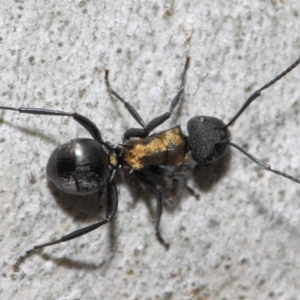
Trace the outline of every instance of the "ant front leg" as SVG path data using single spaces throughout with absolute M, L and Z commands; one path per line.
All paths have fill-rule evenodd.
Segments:
M 97 141 L 102 144 L 106 144 L 103 140 L 100 132 L 96 125 L 90 120 L 82 115 L 81 115 L 77 113 L 71 113 L 60 111 L 47 109 L 37 108 L 22 107 L 18 108 L 8 107 L 4 106 L 0 106 L 0 109 L 7 110 L 18 111 L 16 112 L 22 113 L 40 115 L 64 116 L 67 116 L 72 117 L 90 133 L 93 138 Z
M 188 184 L 188 180 L 186 176 L 184 174 L 178 173 L 164 169 L 158 166 L 150 166 L 149 169 L 150 172 L 156 175 L 170 178 L 175 180 L 179 180 L 184 181 L 185 186 L 187 190 L 190 194 L 192 196 L 197 200 L 201 199 L 200 198 L 200 195 L 193 190 Z
M 174 109 L 175 109 L 179 102 L 183 93 L 185 85 L 185 77 L 190 61 L 189 55 L 186 60 L 185 66 L 181 78 L 182 81 L 180 90 L 173 99 L 170 106 L 168 111 L 161 115 L 153 119 L 146 125 L 141 117 L 134 107 L 128 102 L 127 102 L 119 95 L 113 90 L 109 82 L 108 76 L 109 74 L 109 70 L 105 69 L 105 79 L 107 87 L 110 93 L 123 103 L 125 107 L 131 115 L 143 128 L 131 128 L 127 130 L 124 134 L 124 139 L 128 139 L 132 137 L 144 138 L 148 136 L 150 133 L 152 131 L 167 120 L 169 119 Z
M 107 211 L 105 219 L 89 226 L 79 229 L 71 233 L 61 237 L 61 238 L 44 244 L 36 245 L 31 249 L 26 251 L 24 255 L 19 257 L 17 261 L 13 266 L 14 270 L 17 271 L 22 261 L 23 261 L 36 250 L 64 242 L 74 239 L 90 232 L 96 229 L 113 220 L 117 210 L 118 202 L 118 195 L 116 187 L 114 182 L 112 179 L 107 182 Z
M 155 183 L 150 177 L 138 171 L 134 171 L 134 173 L 138 178 L 141 181 L 147 185 L 151 186 L 156 191 L 157 195 L 157 208 L 156 206 L 157 214 L 157 218 L 155 228 L 157 240 L 168 250 L 170 246 L 169 244 L 165 242 L 160 233 L 160 228 L 159 230 L 160 222 L 163 210 L 163 205 L 161 191 L 162 190 L 160 186 Z

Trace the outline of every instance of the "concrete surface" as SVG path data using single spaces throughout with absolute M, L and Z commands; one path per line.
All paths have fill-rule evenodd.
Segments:
M 300 299 L 300 185 L 260 169 L 239 152 L 232 149 L 228 158 L 209 167 L 190 167 L 183 170 L 189 176 L 189 185 L 201 195 L 198 201 L 186 191 L 182 183 L 167 181 L 164 185 L 165 210 L 161 222 L 162 234 L 172 246 L 168 252 L 157 242 L 154 233 L 155 211 L 155 194 L 131 177 L 118 177 L 119 209 L 115 221 L 111 224 L 70 242 L 47 248 L 24 261 L 16 273 L 12 268 L 16 258 L 34 245 L 46 242 L 99 220 L 104 214 L 105 193 L 100 197 L 78 198 L 60 193 L 47 182 L 45 169 L 49 155 L 56 146 L 75 137 L 89 137 L 84 129 L 71 118 L 23 115 L 8 111 L 0 111 L 0 237 L 1 299 L 217 299 Z M 191 56 L 184 99 L 170 120 L 159 128 L 165 129 L 180 123 L 185 133 L 187 121 L 193 116 L 205 114 L 229 121 L 250 94 L 282 71 L 300 56 L 300 1 L 129 1 L 5 1 L 0 2 L 0 105 L 38 107 L 78 112 L 92 119 L 99 127 L 106 140 L 120 144 L 123 132 L 136 124 L 121 104 L 109 97 L 104 84 L 104 69 L 109 67 L 112 86 L 138 110 L 146 121 L 165 111 L 180 85 L 180 75 L 187 55 Z M 274 86 L 263 92 L 231 129 L 233 141 L 276 168 L 300 177 L 299 137 L 300 85 L 300 66 Z

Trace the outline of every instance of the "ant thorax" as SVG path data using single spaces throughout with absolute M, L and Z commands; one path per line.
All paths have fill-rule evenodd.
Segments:
M 186 138 L 182 132 L 180 126 L 176 126 L 176 127 L 156 133 L 143 139 L 128 139 L 122 146 L 124 151 L 123 160 L 127 165 L 136 170 L 152 165 L 160 166 L 169 165 L 173 166 L 180 165 L 187 159 L 187 142 Z

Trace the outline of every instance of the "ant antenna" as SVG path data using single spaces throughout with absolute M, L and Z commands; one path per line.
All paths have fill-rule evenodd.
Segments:
M 297 183 L 300 183 L 300 179 L 278 170 L 272 169 L 270 165 L 260 160 L 249 153 L 237 145 L 231 142 L 228 142 L 228 145 L 233 146 L 244 154 L 254 162 L 260 167 L 265 170 L 268 171 L 272 172 L 278 175 L 282 176 L 291 180 Z
M 293 64 L 280 74 L 268 83 L 261 88 L 256 91 L 249 97 L 241 108 L 238 112 L 232 119 L 225 127 L 226 128 L 232 125 L 236 120 L 244 111 L 253 101 L 261 95 L 261 92 L 269 87 L 279 80 L 295 68 L 300 62 L 300 56 Z
M 254 100 L 260 96 L 262 91 L 266 89 L 275 83 L 291 71 L 297 66 L 300 64 L 300 56 L 295 62 L 284 71 L 268 83 L 266 84 L 261 88 L 257 90 L 248 98 L 244 104 L 237 113 L 228 124 L 224 127 L 225 129 L 233 124 L 244 111 Z M 297 183 L 300 183 L 300 179 L 278 170 L 272 169 L 270 165 L 260 160 L 249 153 L 237 145 L 231 142 L 226 143 L 240 151 L 249 158 L 260 167 L 265 170 L 272 172 L 276 174 L 287 178 Z

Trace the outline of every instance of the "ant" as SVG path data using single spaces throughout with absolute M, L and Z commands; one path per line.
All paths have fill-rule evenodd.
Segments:
M 157 238 L 160 243 L 167 248 L 169 247 L 160 234 L 159 225 L 163 210 L 162 191 L 160 186 L 152 180 L 151 174 L 173 178 L 180 174 L 165 169 L 160 166 L 175 166 L 182 165 L 186 160 L 189 151 L 193 159 L 198 164 L 208 164 L 220 159 L 226 155 L 230 146 L 239 150 L 259 166 L 264 169 L 285 177 L 300 184 L 300 179 L 274 169 L 269 165 L 255 157 L 234 143 L 230 142 L 230 133 L 228 129 L 260 94 L 295 68 L 300 62 L 300 57 L 284 71 L 251 95 L 233 118 L 226 124 L 222 121 L 214 117 L 202 116 L 195 116 L 189 120 L 187 126 L 188 136 L 184 135 L 179 126 L 149 135 L 155 129 L 168 120 L 182 97 L 184 91 L 186 74 L 191 58 L 187 57 L 183 72 L 181 76 L 181 87 L 171 102 L 169 110 L 146 124 L 140 115 L 130 103 L 125 101 L 111 86 L 109 80 L 109 70 L 105 70 L 105 80 L 108 91 L 122 103 L 130 114 L 142 128 L 130 128 L 124 133 L 122 144 L 116 145 L 103 139 L 99 129 L 91 120 L 79 114 L 47 109 L 22 107 L 18 108 L 0 106 L 1 110 L 10 110 L 30 114 L 72 117 L 89 132 L 93 139 L 77 138 L 57 147 L 50 156 L 46 169 L 48 177 L 58 188 L 67 193 L 79 195 L 89 195 L 105 188 L 107 192 L 107 211 L 104 219 L 92 225 L 82 228 L 53 241 L 35 246 L 26 252 L 25 256 L 20 256 L 15 266 L 16 270 L 21 261 L 35 250 L 50 246 L 76 238 L 98 228 L 112 220 L 116 214 L 118 203 L 118 195 L 114 179 L 117 171 L 127 168 L 142 182 L 155 190 L 157 194 L 157 218 L 155 228 Z

